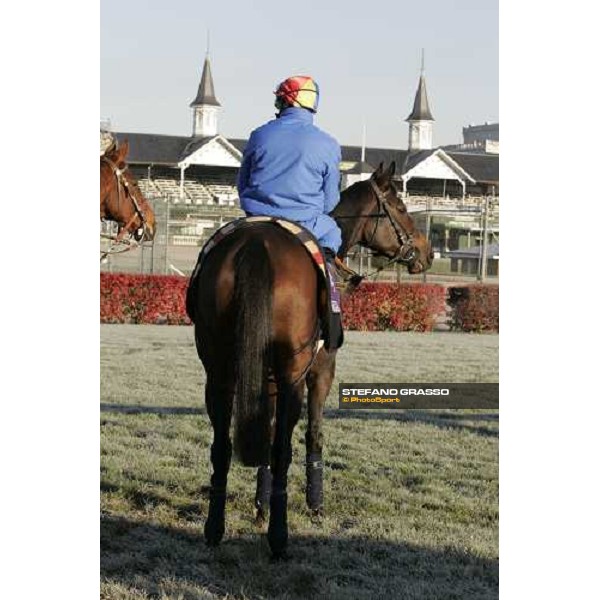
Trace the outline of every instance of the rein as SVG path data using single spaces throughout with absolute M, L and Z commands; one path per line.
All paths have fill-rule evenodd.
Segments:
M 102 239 L 110 240 L 112 242 L 110 246 L 107 250 L 101 252 L 100 260 L 101 262 L 105 261 L 108 255 L 117 254 L 131 250 L 141 245 L 135 239 L 131 239 L 131 235 L 127 238 L 116 241 L 118 236 L 100 233 L 101 240 Z

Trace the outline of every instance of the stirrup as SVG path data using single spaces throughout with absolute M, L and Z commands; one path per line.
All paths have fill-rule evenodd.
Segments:
M 334 251 L 329 248 L 323 248 L 323 254 L 326 262 L 332 266 L 335 273 L 335 286 L 340 293 L 345 295 L 351 293 L 357 288 L 364 278 L 346 265 L 337 255 Z
M 364 279 L 364 276 L 360 275 L 350 268 L 340 259 L 336 255 L 334 263 L 337 271 L 341 277 L 345 281 L 349 281 L 353 279 L 357 279 L 360 280 Z
M 342 260 L 335 256 L 334 265 L 338 281 L 336 281 L 336 286 L 341 293 L 345 295 L 353 292 L 360 284 L 364 278 L 364 276 L 360 275 L 346 265 Z

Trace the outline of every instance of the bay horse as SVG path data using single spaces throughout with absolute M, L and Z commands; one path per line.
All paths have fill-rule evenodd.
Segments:
M 134 176 L 129 170 L 125 160 L 129 149 L 128 140 L 120 145 L 112 145 L 100 159 L 100 219 L 113 221 L 119 224 L 119 230 L 114 243 L 126 242 L 126 236 L 132 237 L 136 242 L 149 241 L 153 240 L 155 235 L 155 215 L 150 205 L 141 192 Z
M 208 515 L 204 529 L 206 544 L 216 546 L 223 538 L 227 479 L 233 449 L 243 465 L 258 467 L 255 503 L 258 523 L 262 522 L 269 507 L 268 541 L 274 558 L 285 557 L 288 537 L 287 518 L 287 472 L 292 458 L 291 435 L 300 416 L 305 389 L 308 388 L 308 425 L 306 433 L 306 501 L 313 513 L 320 514 L 323 504 L 322 473 L 322 420 L 324 403 L 334 379 L 336 351 L 318 350 L 319 318 L 327 301 L 313 260 L 293 235 L 272 223 L 257 223 L 235 230 L 207 253 L 189 283 L 185 308 L 194 325 L 195 345 L 206 372 L 205 403 L 214 434 L 211 450 L 212 472 Z M 343 241 L 337 258 L 342 259 L 354 244 L 366 246 L 393 262 L 405 263 L 410 273 L 421 273 L 431 266 L 433 256 L 429 242 L 415 227 L 392 181 L 396 166 L 393 162 L 385 172 L 381 163 L 369 180 L 356 183 L 342 193 L 340 201 L 332 214 L 341 228 Z M 229 436 L 233 413 L 235 422 L 234 443 Z

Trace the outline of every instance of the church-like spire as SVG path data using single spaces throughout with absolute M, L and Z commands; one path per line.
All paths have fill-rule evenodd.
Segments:
M 412 111 L 406 121 L 433 121 L 435 120 L 432 115 L 429 107 L 424 74 L 424 49 L 422 49 L 421 62 L 421 70 L 419 82 Z
M 433 147 L 433 141 L 432 130 L 434 119 L 430 111 L 427 95 L 424 72 L 424 51 L 423 49 L 421 60 L 421 71 L 417 90 L 412 111 L 406 120 L 409 124 L 409 151 L 411 152 L 429 149 Z
M 193 124 L 192 137 L 212 137 L 218 134 L 218 115 L 221 109 L 221 105 L 217 99 L 215 93 L 209 57 L 209 47 L 207 41 L 207 50 L 200 83 L 196 97 L 190 105 L 193 115 Z
M 435 120 L 432 115 L 429 106 L 427 96 L 425 80 L 424 76 L 420 75 L 419 83 L 415 99 L 413 109 L 411 113 L 405 121 L 433 121 Z
M 196 97 L 189 107 L 194 107 L 203 105 L 216 106 L 221 106 L 216 97 L 209 58 L 207 53 L 204 63 L 201 79 Z

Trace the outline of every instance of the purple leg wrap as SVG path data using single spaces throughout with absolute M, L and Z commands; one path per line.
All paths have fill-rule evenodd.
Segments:
M 314 510 L 321 508 L 323 504 L 323 467 L 322 456 L 319 454 L 308 454 L 306 460 L 306 499 L 308 507 Z
M 255 501 L 255 508 L 261 508 L 268 509 L 270 500 L 272 484 L 272 474 L 270 468 L 267 466 L 259 466 L 257 473 L 257 483 Z
M 327 267 L 327 271 L 329 276 L 330 294 L 331 308 L 332 312 L 337 313 L 341 313 L 341 303 L 340 292 L 336 286 L 335 283 L 336 268 L 328 260 L 326 263 Z

